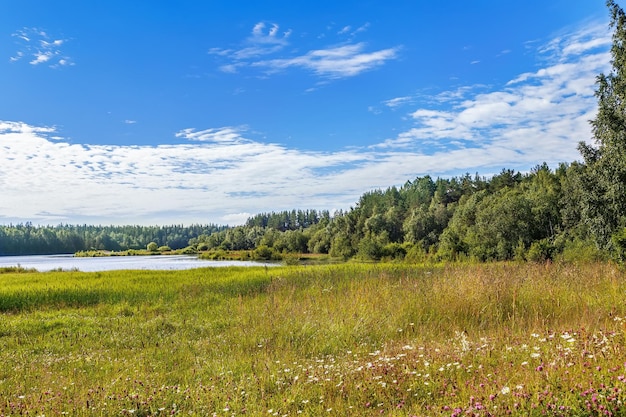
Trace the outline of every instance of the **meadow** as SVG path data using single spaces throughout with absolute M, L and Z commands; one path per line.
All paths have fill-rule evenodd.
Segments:
M 176 271 L 47 272 L 7 270 L 0 275 L 0 416 L 32 415 L 110 416 L 213 415 L 318 416 L 322 415 L 451 416 L 528 415 L 605 416 L 626 414 L 626 304 L 626 272 L 610 263 L 494 263 L 474 265 L 355 264 L 245 268 L 238 267 Z

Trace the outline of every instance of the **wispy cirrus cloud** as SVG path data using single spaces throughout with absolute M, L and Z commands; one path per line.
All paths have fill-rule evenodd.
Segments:
M 211 48 L 207 53 L 226 58 L 229 62 L 225 64 L 221 65 L 220 69 L 224 72 L 235 73 L 240 68 L 248 65 L 248 61 L 258 59 L 263 56 L 269 55 L 278 52 L 288 45 L 288 40 L 291 34 L 291 30 L 281 32 L 280 27 L 276 24 L 270 24 L 263 22 L 259 22 L 253 28 L 249 37 L 243 42 L 243 46 L 237 49 L 221 48 Z
M 261 61 L 253 63 L 252 66 L 267 68 L 268 71 L 273 72 L 281 71 L 291 67 L 298 67 L 309 70 L 321 77 L 334 78 L 341 78 L 354 76 L 366 71 L 382 65 L 389 60 L 396 58 L 398 52 L 398 48 L 392 48 L 371 52 L 365 52 L 366 43 L 358 43 L 325 49 L 309 51 L 307 54 L 295 57 Z
M 11 62 L 17 62 L 23 60 L 34 66 L 44 64 L 52 68 L 56 68 L 75 65 L 73 60 L 62 51 L 62 47 L 69 40 L 61 38 L 53 37 L 43 30 L 38 28 L 23 28 L 12 34 L 18 47 L 14 55 L 8 59 Z
M 548 162 L 569 162 L 579 157 L 576 146 L 579 140 L 587 140 L 592 136 L 588 120 L 594 118 L 597 105 L 594 93 L 596 75 L 609 70 L 611 36 L 605 25 L 596 24 L 584 27 L 577 31 L 562 34 L 544 45 L 537 47 L 538 58 L 544 65 L 535 71 L 521 74 L 502 86 L 465 86 L 453 91 L 445 91 L 426 100 L 430 105 L 418 107 L 409 114 L 414 126 L 377 146 L 384 149 L 431 150 L 467 151 L 469 155 L 477 150 L 493 156 L 501 155 L 503 166 L 528 164 L 538 156 Z M 393 104 L 406 102 L 404 97 L 385 102 Z M 515 157 L 508 157 L 510 151 L 514 151 Z M 459 163 L 460 169 L 467 164 Z
M 198 131 L 198 130 L 191 128 L 184 129 L 176 133 L 175 136 L 179 138 L 183 138 L 191 141 L 206 142 L 210 142 L 224 144 L 234 144 L 247 142 L 242 133 L 245 128 L 229 127 L 224 127 L 222 128 L 207 129 Z
M 377 50 L 369 51 L 365 42 L 357 42 L 349 41 L 343 44 L 326 46 L 322 48 L 310 50 L 302 55 L 294 52 L 295 48 L 285 53 L 285 47 L 290 45 L 289 40 L 292 31 L 281 32 L 277 24 L 267 24 L 262 22 L 255 25 L 252 31 L 252 35 L 246 39 L 243 47 L 236 49 L 215 48 L 209 49 L 209 53 L 223 58 L 227 61 L 220 66 L 221 71 L 229 73 L 236 73 L 245 68 L 263 68 L 265 73 L 273 74 L 284 71 L 290 68 L 299 68 L 307 70 L 319 77 L 332 79 L 350 77 L 385 64 L 388 60 L 396 59 L 399 53 L 400 47 L 395 47 Z M 337 34 L 353 36 L 366 30 L 369 23 L 353 30 L 349 25 L 342 28 Z
M 383 104 L 388 107 L 394 109 L 413 102 L 415 101 L 415 97 L 409 96 L 401 96 L 403 97 L 398 97 L 384 101 Z

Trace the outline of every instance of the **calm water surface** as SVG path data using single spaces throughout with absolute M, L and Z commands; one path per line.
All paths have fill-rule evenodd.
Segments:
M 178 270 L 207 267 L 244 266 L 257 266 L 272 265 L 258 262 L 244 261 L 223 261 L 201 260 L 194 256 L 180 255 L 134 256 L 119 256 L 86 258 L 69 255 L 34 255 L 30 256 L 0 256 L 0 267 L 20 266 L 28 269 L 33 268 L 41 272 L 59 269 L 68 270 L 77 269 L 84 272 L 89 272 L 113 270 Z

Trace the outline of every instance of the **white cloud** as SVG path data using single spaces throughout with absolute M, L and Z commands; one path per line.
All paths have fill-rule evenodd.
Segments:
M 572 161 L 579 158 L 577 142 L 591 139 L 591 130 L 588 120 L 594 119 L 597 103 L 594 95 L 596 75 L 610 70 L 610 56 L 608 52 L 611 42 L 610 32 L 595 24 L 575 32 L 562 35 L 537 49 L 540 61 L 546 64 L 534 72 L 521 74 L 501 87 L 467 86 L 453 91 L 443 92 L 430 98 L 433 107 L 421 107 L 410 113 L 415 125 L 380 145 L 379 149 L 401 149 L 407 151 L 447 149 L 456 159 L 456 168 L 461 169 L 499 163 L 503 167 L 514 167 L 546 161 L 550 164 Z M 439 155 L 443 161 L 451 158 L 446 155 Z
M 383 65 L 386 61 L 397 58 L 398 48 L 392 48 L 371 52 L 364 52 L 365 47 L 365 43 L 360 43 L 326 49 L 309 51 L 307 54 L 291 58 L 260 61 L 251 64 L 257 67 L 264 67 L 273 72 L 286 69 L 290 67 L 299 67 L 310 70 L 318 75 L 333 78 L 351 77 L 378 66 Z
M 252 33 L 252 38 L 249 39 L 253 43 L 266 44 L 270 44 L 287 45 L 287 40 L 291 34 L 291 29 L 281 33 L 279 31 L 279 25 L 272 23 L 266 31 L 267 26 L 265 22 L 261 22 L 256 24 L 253 28 Z
M 207 53 L 220 57 L 226 58 L 228 62 L 219 65 L 220 70 L 227 73 L 237 73 L 245 68 L 263 68 L 268 73 L 276 73 L 293 67 L 297 67 L 308 70 L 320 77 L 329 78 L 340 78 L 354 76 L 383 64 L 390 60 L 397 58 L 399 47 L 388 48 L 375 51 L 367 51 L 365 42 L 329 46 L 319 49 L 310 50 L 303 54 L 297 54 L 295 48 L 289 52 L 274 58 L 265 57 L 281 53 L 289 43 L 289 38 L 292 31 L 281 32 L 277 24 L 267 24 L 261 21 L 253 27 L 252 34 L 240 49 L 224 48 L 211 48 Z M 353 35 L 367 30 L 370 24 L 365 24 L 353 31 L 350 25 L 343 27 L 338 33 Z
M 338 34 L 345 34 L 350 33 L 352 29 L 351 26 L 347 25 L 349 26 L 344 26 L 340 31 L 339 29 Z
M 273 23 L 268 26 L 265 22 L 259 22 L 252 29 L 251 36 L 246 39 L 243 47 L 238 49 L 222 48 L 212 48 L 207 52 L 211 55 L 226 57 L 232 60 L 230 64 L 225 64 L 220 67 L 224 72 L 236 72 L 238 68 L 245 66 L 244 61 L 266 55 L 276 53 L 288 45 L 288 39 L 291 34 L 291 30 L 280 33 L 278 25 Z
M 413 101 L 413 97 L 409 96 L 404 96 L 402 97 L 398 97 L 384 101 L 383 104 L 390 108 L 394 109 L 401 106 L 412 102 Z
M 181 130 L 180 132 L 176 133 L 175 137 L 184 138 L 193 141 L 224 143 L 231 143 L 233 144 L 248 141 L 242 137 L 241 131 L 246 129 L 241 128 L 227 127 L 222 128 L 201 130 L 201 132 L 191 128 Z
M 14 55 L 9 58 L 9 62 L 17 62 L 23 59 L 28 59 L 29 64 L 33 65 L 48 64 L 49 67 L 56 68 L 74 65 L 73 60 L 63 53 L 60 47 L 66 43 L 67 39 L 56 39 L 52 38 L 44 31 L 37 28 L 24 28 L 12 34 L 16 40 L 16 44 L 18 48 Z
M 112 146 L 71 144 L 49 138 L 55 129 L 46 127 L 40 128 L 17 122 L 0 122 L 0 186 L 4 190 L 0 205 L 0 221 L 10 219 L 44 223 L 48 221 L 71 221 L 78 218 L 96 218 L 102 223 L 231 222 L 242 213 L 255 213 L 304 205 L 311 208 L 349 206 L 368 184 L 367 177 L 338 186 L 338 178 L 368 160 L 369 156 L 351 152 L 324 153 L 296 151 L 280 145 L 260 143 L 243 137 L 241 128 L 232 127 L 202 130 L 185 129 L 176 134 L 195 143 L 157 146 Z

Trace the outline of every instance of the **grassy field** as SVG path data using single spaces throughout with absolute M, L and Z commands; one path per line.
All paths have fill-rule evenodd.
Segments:
M 415 265 L 390 264 L 197 269 L 186 271 L 120 271 L 100 272 L 0 273 L 0 415 L 102 415 L 279 415 L 485 416 L 490 415 L 624 415 L 626 411 L 626 303 L 626 273 L 610 264 L 556 264 Z

